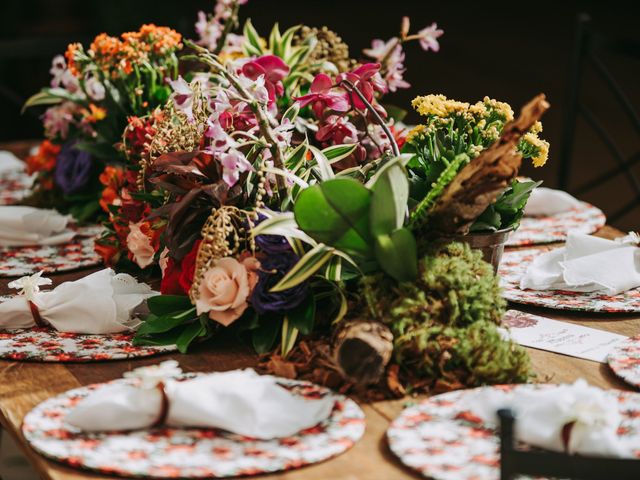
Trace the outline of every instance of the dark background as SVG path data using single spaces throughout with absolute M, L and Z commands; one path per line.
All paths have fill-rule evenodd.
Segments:
M 249 16 L 262 36 L 267 36 L 273 22 L 278 21 L 283 28 L 302 22 L 312 26 L 327 26 L 339 33 L 350 46 L 352 55 L 357 57 L 373 38 L 387 39 L 397 34 L 401 17 L 406 14 L 412 18 L 412 33 L 434 21 L 445 30 L 439 53 L 424 53 L 416 43 L 407 46 L 406 77 L 413 87 L 386 98 L 405 108 L 416 94 L 439 93 L 461 100 L 474 102 L 486 95 L 509 102 L 515 110 L 538 92 L 545 92 L 553 108 L 545 115 L 543 137 L 551 142 L 551 157 L 546 167 L 534 170 L 528 165 L 521 173 L 545 180 L 547 186 L 556 186 L 569 66 L 573 45 L 575 19 L 578 12 L 588 12 L 598 30 L 609 35 L 640 39 L 640 9 L 632 2 L 610 1 L 448 1 L 430 1 L 390 0 L 385 2 L 354 0 L 251 0 L 241 10 L 242 21 Z M 113 35 L 136 29 L 144 22 L 170 26 L 191 38 L 198 10 L 212 11 L 214 2 L 210 0 L 2 0 L 0 11 L 0 141 L 41 137 L 42 130 L 35 111 L 20 115 L 20 104 L 48 82 L 51 56 L 64 51 L 67 43 L 78 40 L 88 44 L 95 35 L 104 31 Z M 583 98 L 606 125 L 626 156 L 640 151 L 640 139 L 598 77 L 589 71 L 584 74 Z M 607 150 L 589 129 L 579 120 L 570 186 L 578 185 L 616 164 Z M 640 107 L 640 60 L 611 55 L 603 59 L 636 108 Z M 634 199 L 634 192 L 623 176 L 602 185 L 582 197 L 609 212 Z M 636 208 L 615 223 L 622 229 L 640 229 L 640 208 Z M 640 178 L 639 163 L 634 169 Z

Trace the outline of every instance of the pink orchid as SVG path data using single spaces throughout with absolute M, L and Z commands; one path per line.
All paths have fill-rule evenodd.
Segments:
M 371 48 L 367 49 L 363 49 L 363 53 L 368 56 L 372 58 L 378 62 L 381 62 L 388 53 L 394 44 L 398 42 L 398 38 L 394 37 L 385 42 L 380 39 L 376 39 L 372 40 L 372 44 Z
M 438 53 L 440 47 L 437 39 L 443 35 L 444 31 L 437 28 L 437 23 L 434 22 L 433 24 L 421 30 L 417 33 L 417 37 L 419 37 L 420 44 L 422 48 L 426 51 L 431 50 Z
M 399 41 L 395 36 L 386 42 L 379 39 L 372 40 L 372 47 L 369 49 L 364 49 L 363 53 L 379 62 L 385 62 L 381 69 L 385 72 L 384 77 L 388 90 L 394 92 L 401 88 L 409 88 L 410 84 L 404 80 L 403 75 L 406 70 L 403 64 L 405 58 L 405 54 Z
M 256 80 L 263 75 L 266 89 L 267 89 L 270 103 L 275 101 L 276 95 L 281 96 L 284 92 L 284 87 L 282 81 L 289 73 L 289 67 L 282 59 L 274 55 L 266 55 L 245 63 L 242 67 L 242 74 L 248 78 Z
M 180 76 L 175 80 L 168 80 L 173 92 L 170 97 L 173 101 L 176 108 L 184 113 L 190 121 L 193 121 L 193 98 L 194 94 L 190 85 Z
M 350 108 L 348 97 L 345 91 L 333 89 L 333 82 L 327 74 L 319 73 L 314 79 L 310 87 L 310 93 L 301 97 L 294 98 L 303 107 L 312 103 L 312 108 L 316 117 L 321 118 L 325 107 L 338 112 L 347 112 Z
M 199 37 L 199 39 L 197 43 L 211 50 L 215 49 L 218 41 L 222 34 L 224 27 L 216 17 L 209 17 L 202 11 L 198 11 L 198 19 L 195 25 L 195 30 Z
M 237 146 L 237 142 L 224 130 L 219 122 L 209 119 L 207 123 L 208 127 L 204 134 L 206 138 L 210 139 L 211 143 L 206 151 L 212 154 L 226 151 Z
M 233 149 L 228 152 L 221 155 L 220 162 L 223 168 L 223 179 L 229 187 L 233 187 L 238 181 L 241 173 L 248 171 L 252 171 L 253 169 L 252 165 L 240 151 Z
M 336 80 L 338 84 L 344 80 L 348 81 L 358 89 L 370 104 L 373 100 L 375 91 L 386 93 L 387 87 L 379 72 L 380 68 L 380 64 L 376 63 L 368 63 L 362 65 L 351 72 L 341 73 Z M 365 104 L 355 93 L 349 93 L 350 99 L 355 108 L 363 110 L 367 108 Z
M 330 115 L 319 129 L 316 135 L 316 139 L 321 142 L 326 142 L 330 141 L 334 144 L 357 143 L 358 137 L 356 128 L 346 117 L 337 115 Z

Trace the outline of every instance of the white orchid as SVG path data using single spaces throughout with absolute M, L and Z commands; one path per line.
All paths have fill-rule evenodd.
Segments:
M 40 291 L 40 286 L 51 285 L 52 281 L 51 279 L 42 277 L 42 271 L 41 271 L 29 276 L 24 276 L 8 283 L 8 287 L 14 289 L 21 289 L 17 294 L 25 296 L 28 301 L 32 301 L 36 293 Z

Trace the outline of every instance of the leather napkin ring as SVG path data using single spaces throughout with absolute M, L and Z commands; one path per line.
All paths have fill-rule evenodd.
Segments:
M 167 418 L 169 409 L 169 400 L 166 392 L 164 382 L 159 382 L 155 387 L 160 391 L 161 395 L 161 406 L 159 415 L 156 421 L 152 424 L 152 428 L 158 427 L 164 424 Z
M 48 326 L 42 318 L 38 307 L 33 301 L 29 300 L 28 301 L 29 307 L 31 311 L 32 316 L 37 326 L 38 327 L 42 328 L 46 328 Z

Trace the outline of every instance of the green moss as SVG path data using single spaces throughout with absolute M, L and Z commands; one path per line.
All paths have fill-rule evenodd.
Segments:
M 437 382 L 442 381 L 459 386 L 473 386 L 496 383 L 523 382 L 530 376 L 529 358 L 522 348 L 501 338 L 497 328 L 507 306 L 501 297 L 498 278 L 490 265 L 482 260 L 481 253 L 459 242 L 429 250 L 419 262 L 419 276 L 415 283 L 394 284 L 381 276 L 369 277 L 364 282 L 366 296 L 371 312 L 389 326 L 394 335 L 394 355 L 397 362 L 412 376 Z

